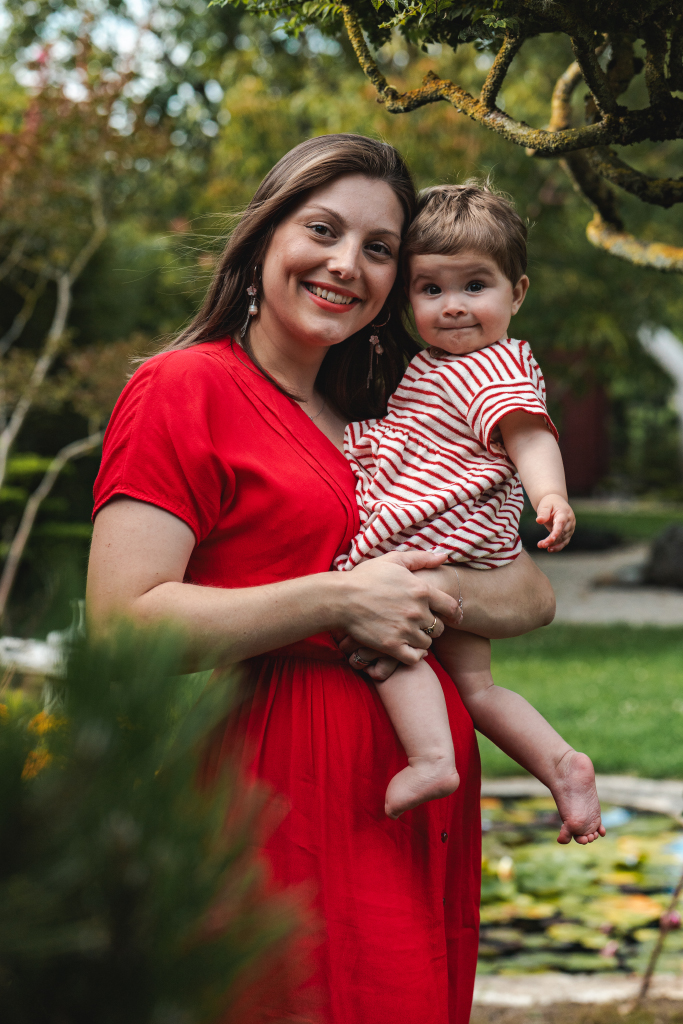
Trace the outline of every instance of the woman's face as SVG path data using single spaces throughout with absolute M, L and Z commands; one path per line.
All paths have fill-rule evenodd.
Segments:
M 274 341 L 285 338 L 297 345 L 313 346 L 317 350 L 339 343 L 377 318 L 395 281 L 403 221 L 403 210 L 393 190 L 386 183 L 360 175 L 347 175 L 315 190 L 276 228 L 263 263 L 260 315 L 256 327 Z

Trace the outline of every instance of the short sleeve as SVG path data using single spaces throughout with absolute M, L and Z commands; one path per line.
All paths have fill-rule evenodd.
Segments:
M 471 354 L 470 393 L 468 397 L 466 417 L 469 426 L 485 448 L 493 455 L 500 451 L 496 428 L 503 417 L 515 411 L 523 411 L 543 417 L 557 441 L 558 433 L 549 415 L 546 404 L 545 384 L 542 373 L 527 343 L 510 340 Z
M 215 360 L 204 352 L 190 349 L 160 354 L 141 366 L 126 385 L 114 409 L 105 435 L 101 467 L 95 483 L 93 516 L 116 495 L 123 495 L 152 504 L 176 515 L 192 529 L 198 543 L 206 538 L 218 521 L 221 508 L 234 490 L 234 474 L 219 450 L 216 440 L 216 417 L 226 405 L 225 386 L 232 379 L 220 370 Z

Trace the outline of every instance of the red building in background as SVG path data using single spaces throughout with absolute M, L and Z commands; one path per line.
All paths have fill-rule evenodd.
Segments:
M 556 355 L 552 362 L 565 364 L 555 378 L 546 359 L 546 378 L 551 409 L 560 433 L 560 447 L 564 463 L 569 496 L 589 496 L 608 473 L 610 465 L 609 401 L 603 387 L 594 383 L 578 394 L 573 391 L 568 380 L 566 361 Z M 576 357 L 572 361 L 576 370 Z

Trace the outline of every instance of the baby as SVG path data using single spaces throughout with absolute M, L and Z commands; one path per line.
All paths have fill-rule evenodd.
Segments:
M 509 321 L 522 305 L 529 283 L 526 273 L 526 228 L 510 202 L 487 187 L 468 182 L 460 186 L 438 186 L 425 191 L 404 245 L 411 304 L 417 329 L 429 347 L 412 359 L 383 419 L 350 424 L 345 434 L 345 453 L 356 475 L 361 528 L 348 555 L 337 559 L 334 567 L 346 571 L 364 560 L 391 551 L 426 549 L 447 553 L 447 562 L 484 570 L 513 561 L 521 551 L 518 527 L 524 488 L 549 536 L 538 544 L 552 553 L 561 550 L 570 540 L 576 521 L 568 501 L 557 433 L 546 408 L 544 379 L 528 344 L 508 338 Z M 522 696 L 493 684 L 490 668 L 490 642 L 476 635 L 447 628 L 433 645 L 437 658 L 454 681 L 476 727 L 551 789 L 563 822 L 558 841 L 588 843 L 604 834 L 591 759 L 573 750 Z M 408 765 L 389 782 L 384 810 L 392 819 L 425 801 L 451 794 L 459 784 L 446 705 L 440 681 L 426 662 L 407 667 L 383 657 L 368 669 L 408 757 Z

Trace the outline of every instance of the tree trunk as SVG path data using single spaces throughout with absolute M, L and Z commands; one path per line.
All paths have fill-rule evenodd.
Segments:
M 85 438 L 75 441 L 61 449 L 52 461 L 41 482 L 29 499 L 24 509 L 21 521 L 13 539 L 0 578 L 0 620 L 4 618 L 8 600 L 15 580 L 16 574 L 40 506 L 51 490 L 65 464 L 69 461 L 79 457 L 94 449 L 103 441 L 103 431 L 98 431 Z
M 644 325 L 637 332 L 639 341 L 645 350 L 669 375 L 675 383 L 675 389 L 672 398 L 672 403 L 679 421 L 679 445 L 681 456 L 681 462 L 683 467 L 683 344 L 671 331 L 664 327 L 652 327 Z

